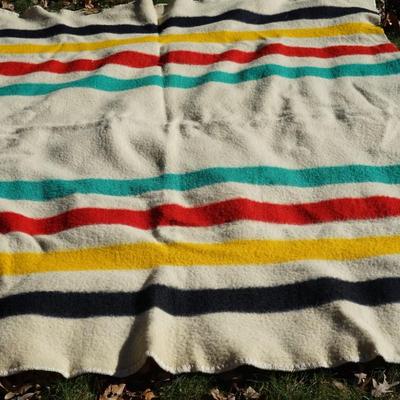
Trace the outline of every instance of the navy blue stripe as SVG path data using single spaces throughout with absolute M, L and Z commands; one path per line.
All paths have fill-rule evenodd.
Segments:
M 271 313 L 292 311 L 321 306 L 335 301 L 344 300 L 366 306 L 376 306 L 394 303 L 400 303 L 400 278 L 386 278 L 360 282 L 350 282 L 332 278 L 322 278 L 303 282 L 278 286 L 234 289 L 216 289 L 186 290 L 168 287 L 163 285 L 151 285 L 137 292 L 114 292 L 110 293 L 100 292 L 39 292 L 25 293 L 8 296 L 0 299 L 0 318 L 21 315 L 35 314 L 52 317 L 71 318 L 82 318 L 106 316 L 135 316 L 156 307 L 173 316 L 193 316 L 212 313 L 228 312 L 251 313 Z
M 375 11 L 358 7 L 348 7 L 318 6 L 297 9 L 272 15 L 264 15 L 241 9 L 236 9 L 214 16 L 178 17 L 171 17 L 159 25 L 152 24 L 140 25 L 125 24 L 113 25 L 101 25 L 99 24 L 76 27 L 60 24 L 45 28 L 36 30 L 28 30 L 8 28 L 9 29 L 0 29 L 0 38 L 8 37 L 30 39 L 46 38 L 62 34 L 66 34 L 82 36 L 89 36 L 103 33 L 118 34 L 154 34 L 161 33 L 168 28 L 175 27 L 192 28 L 229 20 L 255 25 L 261 25 L 278 22 L 284 22 L 302 20 L 331 19 L 365 12 L 377 14 Z
M 161 31 L 170 27 L 185 27 L 187 28 L 205 25 L 230 20 L 256 25 L 261 25 L 279 22 L 286 22 L 300 20 L 308 20 L 331 19 L 361 13 L 373 13 L 377 14 L 376 12 L 368 9 L 356 7 L 316 6 L 296 9 L 276 14 L 266 15 L 255 13 L 247 10 L 239 9 L 231 10 L 219 15 L 215 16 L 181 17 L 174 17 L 166 20 L 161 26 Z

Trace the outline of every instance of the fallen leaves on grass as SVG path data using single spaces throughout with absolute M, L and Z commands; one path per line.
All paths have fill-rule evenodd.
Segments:
M 244 396 L 246 400 L 256 400 L 260 398 L 260 394 L 253 389 L 253 388 L 249 386 L 243 393 L 243 397 Z
M 143 391 L 138 391 L 133 392 L 127 389 L 126 384 L 110 384 L 99 397 L 98 400 L 153 400 L 157 398 L 153 390 L 149 388 Z
M 347 388 L 347 386 L 342 382 L 335 380 L 332 382 L 333 386 L 334 386 L 339 390 L 346 390 Z
M 365 391 L 369 389 L 366 389 L 370 386 L 372 378 L 370 377 L 365 373 L 361 372 L 357 373 L 354 373 L 354 375 L 357 379 L 356 385 L 357 385 L 360 390 Z
M 211 389 L 210 394 L 214 400 L 225 400 L 227 399 L 226 396 L 221 393 L 218 388 L 213 388 L 215 389 Z
M 238 386 L 234 385 L 234 387 L 236 391 L 236 393 L 230 393 L 226 395 L 221 392 L 218 388 L 215 388 L 210 391 L 210 394 L 214 400 L 236 400 L 236 398 L 247 400 L 257 400 L 261 398 L 261 396 L 255 389 L 250 386 L 245 389 L 240 389 Z
M 110 385 L 107 387 L 102 395 L 100 395 L 99 400 L 121 400 L 123 397 L 123 393 L 125 389 L 126 385 L 124 384 L 121 384 L 117 385 Z
M 87 14 L 92 14 L 99 13 L 102 9 L 97 1 L 96 4 L 93 4 L 92 0 L 84 0 L 84 13 Z
M 1 8 L 11 11 L 14 11 L 14 5 L 11 1 L 5 0 L 1 0 Z
M 17 387 L 17 386 L 10 388 L 11 387 L 6 387 L 2 384 L 0 384 L 1 387 L 7 392 L 4 396 L 4 400 L 36 400 L 41 398 L 40 391 L 40 385 L 36 384 L 37 385 L 27 384 Z
M 361 386 L 366 383 L 367 379 L 367 374 L 363 373 L 355 373 L 354 375 L 357 379 L 357 385 Z
M 215 388 L 210 391 L 210 394 L 214 400 L 235 400 L 235 395 L 231 393 L 225 396 L 218 388 Z
M 400 382 L 398 381 L 391 383 L 387 383 L 387 379 L 385 374 L 383 374 L 383 382 L 379 383 L 374 379 L 372 379 L 373 388 L 371 392 L 371 395 L 376 398 L 384 396 L 386 394 L 394 392 L 390 389 L 400 384 Z
M 383 24 L 384 28 L 392 31 L 397 33 L 400 32 L 400 21 L 398 17 L 395 12 L 389 11 L 388 11 L 384 14 L 383 19 Z
M 95 7 L 92 2 L 92 0 L 84 0 L 84 5 L 85 9 L 91 9 L 95 8 Z
M 146 389 L 143 393 L 144 400 L 152 400 L 156 398 L 157 398 L 157 397 L 151 389 Z

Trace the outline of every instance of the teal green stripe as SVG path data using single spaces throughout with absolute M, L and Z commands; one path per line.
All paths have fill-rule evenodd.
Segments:
M 99 179 L 63 180 L 25 181 L 0 181 L 0 198 L 20 200 L 45 201 L 78 193 L 85 194 L 98 194 L 114 196 L 130 196 L 158 190 L 168 190 L 185 191 L 210 185 L 230 182 L 257 185 L 277 185 L 307 188 L 336 184 L 344 184 L 374 182 L 386 184 L 400 184 L 400 165 L 382 166 L 351 165 L 347 166 L 324 167 L 296 170 L 265 166 L 234 168 L 212 168 L 180 174 L 165 174 L 160 176 L 149 178 L 125 180 Z
M 0 96 L 10 96 L 14 95 L 25 96 L 45 95 L 60 90 L 68 88 L 88 88 L 111 92 L 118 91 L 130 90 L 148 86 L 156 86 L 164 88 L 173 88 L 188 89 L 212 82 L 228 84 L 235 84 L 262 79 L 271 76 L 279 76 L 290 79 L 295 79 L 305 77 L 316 77 L 326 79 L 334 79 L 346 77 L 383 76 L 400 74 L 400 59 L 390 61 L 378 64 L 349 64 L 336 66 L 328 68 L 306 66 L 302 67 L 288 67 L 275 64 L 268 64 L 245 69 L 237 73 L 231 73 L 219 71 L 215 71 L 199 76 L 193 77 L 177 75 L 153 75 L 141 78 L 124 80 L 101 75 L 94 75 L 78 80 L 61 83 L 21 83 L 0 87 Z

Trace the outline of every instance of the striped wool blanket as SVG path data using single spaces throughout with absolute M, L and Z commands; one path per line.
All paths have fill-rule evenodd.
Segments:
M 216 372 L 247 364 L 266 369 L 290 370 L 334 366 L 349 361 L 365 361 L 380 355 L 390 362 L 400 362 L 400 52 L 384 37 L 374 0 L 200 0 L 175 0 L 159 19 L 151 0 L 140 0 L 92 15 L 68 11 L 53 14 L 35 6 L 21 17 L 2 9 L 0 16 L 0 375 L 31 369 L 57 371 L 68 377 L 87 371 L 124 376 L 137 371 L 149 356 L 170 372 L 200 371 Z

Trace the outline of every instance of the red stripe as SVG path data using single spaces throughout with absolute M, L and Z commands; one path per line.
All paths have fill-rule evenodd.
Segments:
M 392 43 L 373 46 L 352 46 L 348 45 L 319 48 L 307 47 L 298 47 L 288 46 L 281 44 L 269 44 L 254 52 L 249 52 L 238 50 L 231 50 L 218 54 L 202 53 L 187 51 L 172 51 L 160 56 L 131 51 L 120 52 L 104 58 L 95 60 L 81 59 L 65 62 L 54 60 L 38 63 L 12 62 L 4 62 L 0 63 L 0 75 L 15 76 L 27 74 L 35 72 L 49 72 L 61 74 L 74 72 L 87 71 L 93 71 L 109 64 L 113 64 L 125 66 L 133 68 L 142 68 L 158 66 L 163 66 L 170 63 L 190 65 L 209 65 L 215 63 L 226 61 L 242 64 L 249 63 L 267 55 L 278 54 L 293 57 L 336 58 L 336 57 L 354 55 L 373 55 L 397 52 L 398 50 Z
M 32 235 L 51 234 L 78 227 L 99 224 L 114 225 L 118 224 L 145 230 L 166 226 L 207 227 L 242 220 L 256 221 L 281 224 L 304 225 L 337 221 L 356 220 L 361 220 L 400 216 L 400 199 L 385 197 L 371 197 L 367 198 L 344 198 L 311 203 L 287 205 L 280 204 L 264 203 L 238 198 L 192 208 L 185 207 L 175 204 L 161 205 L 148 210 L 101 209 L 97 208 L 89 208 L 75 209 L 52 217 L 36 219 L 12 212 L 0 212 L 0 232 L 4 234 L 17 231 Z

